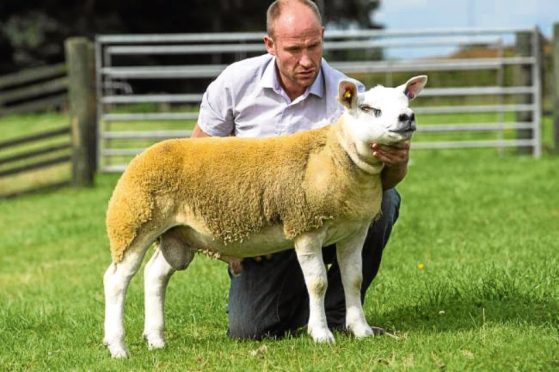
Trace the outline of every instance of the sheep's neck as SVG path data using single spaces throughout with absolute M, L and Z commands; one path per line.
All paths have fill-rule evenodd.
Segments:
M 341 118 L 336 125 L 336 133 L 338 142 L 356 166 L 364 172 L 373 175 L 377 175 L 382 172 L 384 165 L 381 161 L 373 157 L 367 158 L 362 156 L 357 149 L 357 144 L 347 133 L 343 124 L 343 118 Z

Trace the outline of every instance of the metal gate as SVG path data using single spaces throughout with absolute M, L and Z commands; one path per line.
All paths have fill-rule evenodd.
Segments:
M 324 55 L 332 66 L 362 81 L 368 86 L 376 84 L 392 85 L 401 83 L 412 74 L 430 74 L 430 83 L 414 106 L 419 118 L 418 133 L 413 147 L 417 149 L 450 148 L 497 148 L 504 152 L 506 148 L 525 148 L 535 156 L 541 155 L 541 55 L 540 34 L 537 29 L 452 29 L 448 30 L 413 30 L 409 31 L 377 30 L 331 31 L 325 33 Z M 215 33 L 211 34 L 113 35 L 103 35 L 96 38 L 99 133 L 98 165 L 103 172 L 121 172 L 132 157 L 149 145 L 163 139 L 189 136 L 198 115 L 197 111 L 205 88 L 229 63 L 265 52 L 262 33 Z

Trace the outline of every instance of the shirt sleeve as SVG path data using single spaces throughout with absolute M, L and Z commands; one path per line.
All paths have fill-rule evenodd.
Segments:
M 226 84 L 226 78 L 223 73 L 209 85 L 203 96 L 198 117 L 198 125 L 200 129 L 210 136 L 219 136 L 223 137 L 231 135 L 234 131 L 235 124 L 233 114 L 233 102 L 230 88 Z
M 358 90 L 361 94 L 362 93 L 366 92 L 366 88 L 364 84 L 361 81 L 357 80 L 358 85 L 357 83 Z

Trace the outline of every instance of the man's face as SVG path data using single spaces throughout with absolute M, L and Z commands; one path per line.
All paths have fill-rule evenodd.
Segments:
M 265 36 L 265 44 L 268 52 L 276 57 L 276 63 L 282 85 L 288 95 L 293 99 L 302 94 L 315 80 L 320 70 L 320 64 L 323 48 L 322 44 L 324 30 L 312 12 L 307 7 L 298 13 L 286 11 L 276 20 L 273 35 Z

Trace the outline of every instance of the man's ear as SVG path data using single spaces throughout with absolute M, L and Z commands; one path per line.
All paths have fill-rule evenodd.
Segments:
M 268 53 L 274 56 L 276 55 L 275 52 L 274 41 L 270 36 L 266 35 L 264 38 L 264 42 L 266 49 Z
M 427 75 L 422 75 L 416 76 L 410 79 L 404 84 L 400 86 L 403 92 L 408 98 L 409 100 L 413 100 L 416 96 L 417 97 L 426 84 L 428 79 Z
M 355 107 L 357 101 L 357 97 L 358 91 L 356 83 L 353 81 L 348 79 L 344 79 L 339 82 L 339 88 L 338 93 L 337 100 L 348 109 L 351 109 Z

